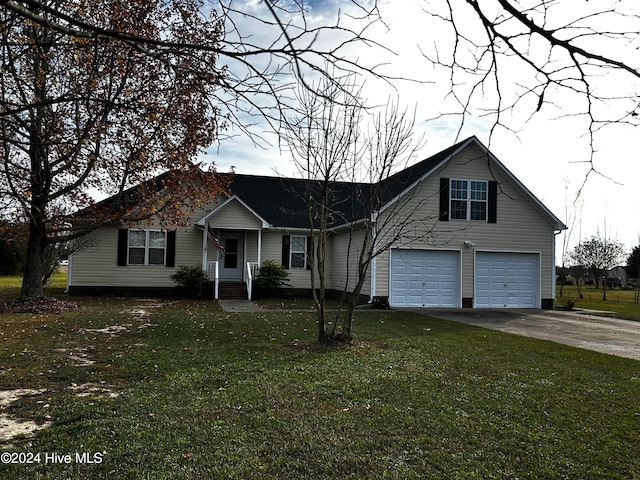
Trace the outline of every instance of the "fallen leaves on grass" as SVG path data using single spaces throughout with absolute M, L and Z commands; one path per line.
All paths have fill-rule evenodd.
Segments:
M 76 310 L 81 308 L 79 304 L 72 302 L 49 297 L 38 297 L 40 298 L 30 299 L 25 301 L 15 300 L 0 303 L 0 313 L 5 314 L 42 314 L 53 313 L 58 314 L 65 312 Z

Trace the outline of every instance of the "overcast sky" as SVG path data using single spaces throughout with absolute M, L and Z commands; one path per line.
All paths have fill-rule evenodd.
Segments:
M 429 83 L 395 81 L 392 86 L 380 81 L 366 79 L 364 94 L 375 104 L 397 97 L 401 103 L 416 110 L 416 133 L 425 135 L 426 142 L 415 161 L 426 158 L 471 135 L 475 135 L 560 219 L 569 224 L 566 212 L 567 204 L 571 215 L 581 212 L 580 219 L 571 234 L 571 244 L 575 245 L 580 239 L 599 234 L 619 240 L 629 250 L 640 243 L 640 207 L 638 153 L 636 146 L 639 137 L 632 128 L 612 128 L 597 137 L 595 167 L 597 171 L 590 174 L 582 191 L 578 208 L 573 206 L 575 196 L 590 168 L 590 154 L 586 119 L 570 116 L 562 118 L 566 107 L 558 100 L 544 105 L 533 117 L 531 108 L 504 120 L 515 132 L 497 128 L 489 138 L 493 120 L 478 115 L 467 118 L 460 132 L 460 117 L 434 118 L 451 110 L 451 98 L 446 96 L 450 87 L 447 71 L 435 69 L 422 55 L 421 51 L 438 48 L 444 52 L 452 39 L 446 28 L 429 18 L 413 1 L 383 0 L 379 9 L 387 26 L 379 25 L 367 32 L 369 36 L 392 50 L 393 54 L 374 47 L 360 48 L 352 53 L 359 62 L 370 65 L 376 62 L 384 62 L 383 71 L 390 75 L 423 80 Z M 238 174 L 295 175 L 295 169 L 288 154 L 279 150 L 276 136 L 269 133 L 266 125 L 256 127 L 271 144 L 257 147 L 243 135 L 224 140 L 208 151 L 207 158 L 215 162 L 219 171 L 227 171 L 233 166 Z M 348 3 L 344 1 L 310 2 L 310 20 L 330 22 L 337 5 Z M 512 87 L 505 82 L 502 88 L 518 95 L 519 71 L 513 71 Z M 561 249 L 561 239 L 556 247 Z

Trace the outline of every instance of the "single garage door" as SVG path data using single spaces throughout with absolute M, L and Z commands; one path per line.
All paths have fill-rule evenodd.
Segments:
M 475 304 L 477 308 L 538 308 L 539 276 L 539 254 L 477 252 L 476 257 L 476 276 L 475 280 L 476 292 L 476 299 Z
M 391 286 L 390 305 L 400 307 L 460 307 L 460 273 L 459 252 L 449 251 L 394 249 L 391 253 Z

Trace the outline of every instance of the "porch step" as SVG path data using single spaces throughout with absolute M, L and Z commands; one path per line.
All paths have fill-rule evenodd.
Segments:
M 242 282 L 221 282 L 219 285 L 219 299 L 238 300 L 244 300 L 248 299 L 248 295 L 246 285 L 246 283 Z

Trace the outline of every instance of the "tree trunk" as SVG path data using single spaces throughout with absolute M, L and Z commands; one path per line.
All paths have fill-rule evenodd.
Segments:
M 43 264 L 46 245 L 46 231 L 44 221 L 41 214 L 34 208 L 32 211 L 32 217 L 30 221 L 29 236 L 22 287 L 20 296 L 20 300 L 23 301 L 44 296 L 43 289 Z
M 36 73 L 33 86 L 35 95 L 42 103 L 35 108 L 35 113 L 29 133 L 30 180 L 31 196 L 29 215 L 29 232 L 23 281 L 20 297 L 20 301 L 43 297 L 43 266 L 47 241 L 45 214 L 51 182 L 51 174 L 48 163 L 48 149 L 46 129 L 47 110 L 44 104 L 47 97 L 47 74 L 50 70 L 47 57 L 51 44 L 49 38 L 42 38 L 36 33 L 32 39 L 35 45 L 34 54 L 34 68 Z

